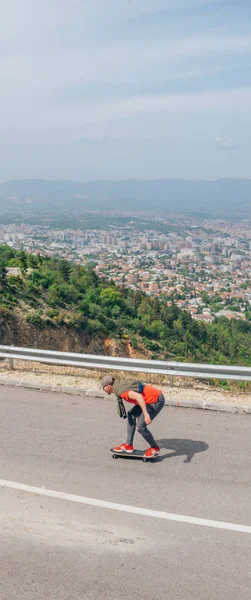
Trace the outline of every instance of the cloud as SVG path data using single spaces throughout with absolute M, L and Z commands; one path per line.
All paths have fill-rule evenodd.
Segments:
M 80 96 L 72 108 L 72 104 L 59 103 L 47 110 L 34 109 L 34 102 L 28 102 L 21 108 L 17 106 L 16 97 L 12 99 L 8 107 L 6 105 L 4 113 L 0 114 L 0 120 L 3 131 L 7 128 L 5 116 L 11 105 L 13 112 L 11 124 L 8 125 L 8 130 L 27 131 L 36 129 L 38 131 L 51 130 L 53 137 L 58 135 L 57 130 L 69 131 L 69 137 L 76 143 L 99 143 L 103 142 L 112 135 L 113 139 L 120 137 L 119 128 L 128 121 L 128 127 L 131 119 L 135 126 L 134 137 L 137 136 L 138 118 L 144 121 L 146 127 L 150 117 L 156 116 L 165 120 L 169 115 L 178 116 L 184 118 L 188 114 L 194 121 L 199 114 L 206 120 L 210 114 L 215 115 L 223 120 L 228 118 L 232 120 L 234 114 L 237 121 L 241 106 L 242 121 L 250 118 L 251 94 L 251 87 L 222 90 L 210 90 L 191 92 L 133 95 L 115 100 L 113 98 L 105 99 L 101 97 L 82 100 Z M 109 136 L 102 132 L 109 128 Z M 0 97 L 0 107 L 3 101 Z
M 230 1 L 226 12 L 224 0 L 97 0 L 9 0 L 5 2 L 1 1 L 0 37 L 0 126 L 1 130 L 0 179 L 13 172 L 21 175 L 27 149 L 27 175 L 33 163 L 53 174 L 53 169 L 64 170 L 62 165 L 66 164 L 69 172 L 88 175 L 87 170 L 83 170 L 83 154 L 93 173 L 97 167 L 97 156 L 102 157 L 101 169 L 104 174 L 106 166 L 117 175 L 116 168 L 120 160 L 124 170 L 137 174 L 138 165 L 144 165 L 147 158 L 159 174 L 156 148 L 153 144 L 140 146 L 140 139 L 159 140 L 161 156 L 169 155 L 168 168 L 172 169 L 173 152 L 168 153 L 168 139 L 176 134 L 185 155 L 185 169 L 189 169 L 188 155 L 196 164 L 203 159 L 203 143 L 206 154 L 205 168 L 219 169 L 219 155 L 214 149 L 231 150 L 240 146 L 234 140 L 242 139 L 248 148 L 251 126 L 251 92 L 250 79 L 251 35 L 248 28 L 251 5 L 240 11 Z M 212 139 L 212 132 L 231 132 L 231 137 L 217 136 L 211 145 L 206 141 Z M 238 156 L 230 153 L 228 162 L 237 160 Z M 190 141 L 196 140 L 194 150 L 190 150 Z M 242 155 L 241 169 L 247 169 Z M 53 147 L 50 162 L 47 156 Z
M 238 149 L 240 146 L 241 145 L 233 141 L 233 140 L 230 136 L 229 138 L 223 137 L 216 137 L 215 141 L 218 148 L 219 148 L 222 150 L 229 150 Z
M 93 134 L 80 133 L 82 132 L 75 134 L 73 137 L 73 141 L 80 144 L 96 143 L 100 143 L 104 142 L 108 139 L 108 135 L 107 135 L 103 133 Z
M 156 113 L 181 113 L 186 114 L 194 113 L 198 114 L 210 111 L 227 114 L 239 111 L 240 106 L 242 106 L 242 114 L 246 113 L 250 114 L 251 98 L 251 87 L 225 90 L 214 90 L 198 92 L 188 92 L 176 94 L 140 95 L 127 98 L 117 102 L 111 102 L 96 108 L 93 113 L 94 119 L 119 118 L 127 118 L 133 115 Z

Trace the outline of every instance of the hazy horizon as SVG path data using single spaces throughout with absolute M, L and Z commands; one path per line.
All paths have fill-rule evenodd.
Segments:
M 113 177 L 90 179 L 84 179 L 56 178 L 52 178 L 38 177 L 34 178 L 24 177 L 18 177 L 10 179 L 5 179 L 0 180 L 0 185 L 3 184 L 15 182 L 35 181 L 50 182 L 56 183 L 58 182 L 86 184 L 91 183 L 122 182 L 138 182 L 136 181 L 145 182 L 163 181 L 192 182 L 207 182 L 230 181 L 228 180 L 238 181 L 236 180 L 244 181 L 246 180 L 251 181 L 251 176 L 242 177 L 241 178 L 228 176 L 230 177 L 204 178 L 185 178 L 161 177 L 159 178 L 149 177 L 137 177 L 117 178 Z
M 154 0 L 138 0 L 134 2 L 111 0 L 101 3 L 97 0 L 43 0 L 9 0 L 8 4 L 0 0 L 1 10 L 0 36 L 1 48 L 0 74 L 1 78 L 0 117 L 0 181 L 23 179 L 65 180 L 84 182 L 89 181 L 179 179 L 198 181 L 232 178 L 249 178 L 251 141 L 251 38 L 250 29 L 251 5 L 245 0 L 240 0 L 239 4 L 232 0 Z
M 126 208 L 132 210 L 175 210 L 188 212 L 193 211 L 206 214 L 239 215 L 249 217 L 251 213 L 251 179 L 234 179 L 210 180 L 161 179 L 149 180 L 138 179 L 116 180 L 100 180 L 85 182 L 80 182 L 69 180 L 24 179 L 0 183 L 0 206 L 7 212 L 15 210 L 19 210 L 25 206 L 31 211 L 50 211 L 53 207 L 60 211 L 68 209 L 75 210 L 122 210 Z

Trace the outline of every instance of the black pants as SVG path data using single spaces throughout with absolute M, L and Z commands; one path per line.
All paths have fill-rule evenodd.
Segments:
M 137 422 L 137 429 L 142 436 L 149 445 L 151 447 L 157 447 L 157 443 L 153 437 L 147 426 L 145 422 L 144 415 L 140 406 L 137 404 L 128 412 L 127 419 L 127 444 L 132 445 L 135 433 L 136 425 Z M 151 419 L 154 420 L 155 418 L 163 408 L 165 405 L 165 399 L 162 393 L 158 399 L 156 403 L 146 405 L 148 413 Z

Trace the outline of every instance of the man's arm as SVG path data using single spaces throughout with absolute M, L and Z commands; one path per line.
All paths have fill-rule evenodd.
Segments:
M 137 392 L 133 391 L 129 391 L 128 394 L 129 399 L 136 400 L 139 405 L 141 408 L 144 415 L 145 421 L 145 422 L 147 425 L 151 424 L 152 421 L 151 420 L 149 414 L 147 410 L 145 401 L 143 395 Z

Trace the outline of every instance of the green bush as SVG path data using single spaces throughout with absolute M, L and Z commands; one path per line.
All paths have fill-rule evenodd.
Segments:
M 225 388 L 223 389 L 228 389 L 229 387 L 229 382 L 226 380 L 220 380 L 220 387 Z
M 59 311 L 56 309 L 48 309 L 46 312 L 46 317 L 47 315 L 50 319 L 57 318 L 59 314 Z
M 40 314 L 38 312 L 34 312 L 32 313 L 28 313 L 26 316 L 26 321 L 32 325 L 39 328 L 39 329 L 43 329 L 46 327 L 46 323 L 44 319 L 42 319 Z

